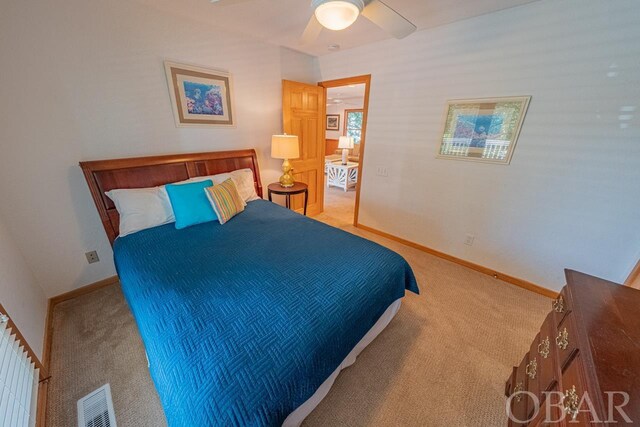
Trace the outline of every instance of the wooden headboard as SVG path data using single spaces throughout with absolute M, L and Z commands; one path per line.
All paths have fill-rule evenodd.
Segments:
M 107 235 L 112 245 L 119 233 L 119 215 L 112 201 L 104 193 L 113 189 L 124 189 L 154 187 L 195 177 L 218 174 L 240 169 L 248 168 L 253 171 L 255 188 L 259 197 L 263 196 L 258 164 L 254 148 L 245 150 L 184 154 L 80 162 L 80 164 Z

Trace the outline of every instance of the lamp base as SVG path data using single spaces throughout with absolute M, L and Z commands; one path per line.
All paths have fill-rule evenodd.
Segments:
M 283 175 L 279 178 L 280 185 L 285 188 L 292 187 L 294 184 L 294 180 L 291 172 L 293 169 L 288 159 L 284 159 L 282 167 Z
M 342 165 L 347 165 L 348 161 L 348 157 L 349 151 L 348 149 L 343 149 L 342 152 Z

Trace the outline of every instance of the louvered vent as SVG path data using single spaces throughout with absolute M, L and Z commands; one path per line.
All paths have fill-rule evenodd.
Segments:
M 106 384 L 78 401 L 78 427 L 117 427 L 116 423 L 111 394 L 110 385 Z

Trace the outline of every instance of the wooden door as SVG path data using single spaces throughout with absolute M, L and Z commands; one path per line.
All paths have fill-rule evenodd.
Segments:
M 325 99 L 323 87 L 296 82 L 283 80 L 283 129 L 285 133 L 298 136 L 300 145 L 300 158 L 291 160 L 294 180 L 306 183 L 309 188 L 309 195 L 307 215 L 315 215 L 323 211 L 324 185 L 324 154 L 325 150 L 324 131 Z M 303 196 L 292 196 L 292 209 L 302 212 L 303 204 Z

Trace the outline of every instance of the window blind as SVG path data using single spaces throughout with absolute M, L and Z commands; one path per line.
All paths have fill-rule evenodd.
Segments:
M 0 425 L 14 427 L 35 426 L 36 421 L 37 395 L 39 376 L 39 371 L 27 353 L 22 343 L 16 337 L 15 333 L 8 326 L 8 317 L 0 314 Z

